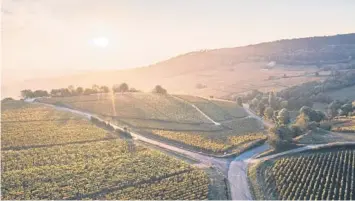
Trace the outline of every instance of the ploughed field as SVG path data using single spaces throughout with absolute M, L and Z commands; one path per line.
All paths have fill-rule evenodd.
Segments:
M 286 156 L 269 161 L 264 162 L 257 170 L 258 185 L 260 189 L 258 192 L 262 192 L 262 197 L 257 196 L 258 199 L 303 200 L 355 200 L 355 146 L 348 146 L 346 147 L 338 147 L 321 149 L 316 151 L 309 151 L 291 156 Z
M 2 104 L 2 123 L 1 186 L 1 199 L 11 200 L 38 199 L 143 199 L 152 199 L 156 200 L 163 199 L 207 199 L 209 180 L 204 172 L 176 159 L 157 151 L 151 150 L 141 146 L 135 145 L 133 141 L 118 139 L 115 134 L 108 132 L 77 116 L 64 112 L 59 112 L 50 107 L 29 104 L 18 101 L 10 101 Z
M 64 97 L 44 98 L 38 101 L 45 103 L 55 104 L 95 114 L 117 125 L 127 127 L 132 130 L 152 138 L 197 151 L 201 151 L 212 154 L 239 153 L 252 146 L 259 144 L 265 140 L 266 136 L 262 133 L 261 124 L 258 120 L 247 116 L 246 110 L 233 102 L 223 101 L 185 95 L 174 96 L 149 93 L 121 93 L 119 94 L 105 94 L 82 96 Z M 214 124 L 209 118 L 216 122 L 221 123 L 219 125 Z

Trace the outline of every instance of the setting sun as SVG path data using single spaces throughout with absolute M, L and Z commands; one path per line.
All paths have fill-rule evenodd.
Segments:
M 107 47 L 109 43 L 109 40 L 105 37 L 96 37 L 98 38 L 94 38 L 92 41 L 95 46 L 103 48 Z

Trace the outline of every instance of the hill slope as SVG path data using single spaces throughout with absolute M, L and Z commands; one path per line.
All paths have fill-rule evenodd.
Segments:
M 147 91 L 152 89 L 156 84 L 160 84 L 164 86 L 171 92 L 185 94 L 194 94 L 207 96 L 212 95 L 217 96 L 221 96 L 243 92 L 253 89 L 268 90 L 278 90 L 293 85 L 308 81 L 322 79 L 318 77 L 305 76 L 305 73 L 311 73 L 319 69 L 315 66 L 346 65 L 355 58 L 355 34 L 345 34 L 342 35 L 285 40 L 264 43 L 242 47 L 220 49 L 187 53 L 149 66 L 134 69 L 111 71 L 105 71 L 53 78 L 23 81 L 19 83 L 3 83 L 2 90 L 2 96 L 17 96 L 19 91 L 24 88 L 37 88 L 48 89 L 52 88 L 65 87 L 71 84 L 76 85 L 90 86 L 93 84 L 100 84 L 111 85 L 123 82 L 127 82 L 136 88 Z M 269 70 L 263 70 L 266 66 Z M 203 87 L 197 87 L 198 84 Z

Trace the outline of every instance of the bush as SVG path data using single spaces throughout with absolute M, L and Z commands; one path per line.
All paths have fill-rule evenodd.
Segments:
M 153 90 L 153 93 L 163 94 L 167 94 L 167 90 L 162 87 L 163 86 L 158 85 L 157 84 Z
M 290 129 L 293 135 L 293 137 L 296 137 L 302 134 L 303 133 L 301 128 L 300 127 L 300 126 L 294 124 L 290 126 Z

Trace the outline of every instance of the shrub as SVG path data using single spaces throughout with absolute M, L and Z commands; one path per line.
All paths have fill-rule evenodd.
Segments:
M 158 85 L 157 84 L 153 90 L 153 93 L 163 94 L 167 94 L 167 90 L 162 87 L 163 86 Z

